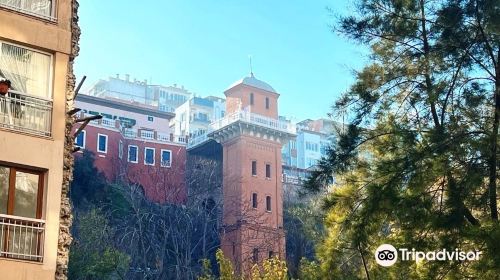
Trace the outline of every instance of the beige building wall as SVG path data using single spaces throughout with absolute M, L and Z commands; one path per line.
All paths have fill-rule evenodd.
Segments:
M 42 218 L 45 222 L 45 233 L 43 262 L 39 263 L 12 259 L 0 257 L 0 278 L 8 280 L 21 279 L 54 279 L 58 244 L 59 221 L 63 167 L 63 159 L 65 124 L 66 88 L 69 55 L 71 46 L 71 34 L 72 0 L 58 0 L 56 11 L 57 20 L 54 22 L 11 10 L 0 5 L 0 40 L 12 44 L 45 52 L 52 55 L 52 97 L 53 103 L 51 133 L 51 137 L 36 136 L 14 130 L 0 129 L 0 163 L 4 165 L 17 166 L 44 171 L 45 177 Z

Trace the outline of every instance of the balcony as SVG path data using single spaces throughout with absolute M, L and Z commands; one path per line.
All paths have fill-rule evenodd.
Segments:
M 26 14 L 45 19 L 51 21 L 56 21 L 56 16 L 55 9 L 56 5 L 55 4 L 55 0 L 0 0 L 0 7 L 3 7 Z
M 14 91 L 10 91 L 8 96 L 4 97 L 0 96 L 0 127 L 41 136 L 51 136 L 52 106 L 52 101 L 24 94 Z
M 45 221 L 37 219 L 33 219 L 7 215 L 0 214 L 0 258 L 6 258 L 15 259 L 28 261 L 43 262 L 44 233 L 45 233 Z
M 232 114 L 228 115 L 223 118 L 211 123 L 208 129 L 208 133 L 218 130 L 238 121 L 247 123 L 291 134 L 295 134 L 296 130 L 295 126 L 287 122 L 281 121 L 277 119 L 271 118 L 257 114 L 245 111 L 239 111 Z M 189 139 L 187 148 L 189 149 L 193 148 L 209 140 L 207 133 L 199 135 Z
M 128 138 L 137 139 L 143 139 L 152 140 L 156 141 L 169 143 L 186 144 L 187 140 L 188 139 L 184 136 L 179 136 L 165 133 L 157 132 L 155 136 L 155 132 L 147 130 L 140 130 L 140 133 L 138 133 L 138 130 L 130 128 L 125 128 L 124 127 L 123 132 L 124 137 Z
M 240 111 L 229 115 L 215 122 L 210 125 L 214 131 L 222 128 L 232 123 L 239 121 L 257 125 L 264 127 L 281 131 L 293 134 L 295 134 L 295 127 L 289 123 L 257 114 L 249 112 L 244 111 Z

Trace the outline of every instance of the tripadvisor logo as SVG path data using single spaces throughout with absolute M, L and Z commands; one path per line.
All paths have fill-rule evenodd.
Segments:
M 462 251 L 458 249 L 452 250 L 452 251 L 444 249 L 437 251 L 428 251 L 430 252 L 417 251 L 414 249 L 399 248 L 399 250 L 389 244 L 382 244 L 377 249 L 374 254 L 376 262 L 380 265 L 386 267 L 394 265 L 398 259 L 398 255 L 402 261 L 413 261 L 418 262 L 422 260 L 431 261 L 448 261 L 452 260 L 459 261 L 474 261 L 479 259 L 482 252 L 477 250 L 473 251 Z

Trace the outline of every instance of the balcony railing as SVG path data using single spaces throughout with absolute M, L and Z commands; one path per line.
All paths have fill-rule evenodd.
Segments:
M 39 262 L 43 262 L 43 257 L 45 226 L 45 221 L 41 220 L 20 217 L 0 214 L 0 257 Z
M 190 139 L 188 143 L 188 148 L 192 148 L 198 145 L 203 143 L 208 140 L 207 133 L 215 131 L 238 121 L 244 122 L 257 125 L 264 127 L 273 129 L 294 134 L 296 133 L 296 129 L 292 124 L 257 114 L 249 112 L 243 111 L 238 111 L 214 122 L 210 124 L 208 132 L 204 134 L 196 136 Z
M 55 6 L 55 0 L 0 0 L 0 6 L 23 13 L 42 18 L 52 21 L 56 21 Z
M 44 136 L 51 136 L 52 108 L 52 101 L 24 94 L 14 91 L 10 91 L 8 95 L 4 96 L 0 96 L 0 127 L 2 127 L 29 133 Z
M 289 123 L 285 122 L 272 118 L 249 112 L 244 111 L 240 111 L 229 115 L 215 122 L 210 125 L 213 130 L 217 130 L 228 125 L 237 121 L 241 121 L 253 124 L 290 133 L 295 134 L 295 128 Z
M 157 132 L 156 135 L 153 131 L 143 130 L 142 129 L 140 133 L 135 129 L 129 128 L 125 128 L 124 127 L 123 132 L 124 137 L 129 138 L 145 139 L 152 140 L 157 140 L 155 141 L 174 143 L 186 144 L 187 140 L 185 136 L 180 136 Z

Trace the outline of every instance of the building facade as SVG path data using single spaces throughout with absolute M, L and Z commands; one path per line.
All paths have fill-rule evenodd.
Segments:
M 178 87 L 176 83 L 172 86 L 153 85 L 149 86 L 152 92 L 154 100 L 157 101 L 159 111 L 171 112 L 175 112 L 176 109 L 190 99 L 193 94 L 184 88 L 184 86 Z
M 175 111 L 175 119 L 172 126 L 175 127 L 175 133 L 179 135 L 186 135 L 191 138 L 206 134 L 209 129 L 209 125 L 213 122 L 225 116 L 225 100 L 221 98 L 211 96 L 205 98 L 197 97 L 193 97 L 179 107 Z
M 75 145 L 81 148 L 80 153 L 85 150 L 93 152 L 95 156 L 95 166 L 104 173 L 108 181 L 136 184 L 142 189 L 146 197 L 152 201 L 162 203 L 185 203 L 187 194 L 185 179 L 186 153 L 186 143 L 187 139 L 173 134 L 169 127 L 169 122 L 174 117 L 172 113 L 158 111 L 155 107 L 119 100 L 83 95 L 79 95 L 76 100 L 76 106 L 82 110 L 80 117 L 91 115 L 103 115 L 102 119 L 90 122 L 79 134 L 75 140 Z M 78 130 L 81 124 L 75 124 L 74 131 Z
M 118 73 L 115 77 L 108 77 L 108 80 L 101 79 L 89 88 L 86 93 L 88 95 L 105 98 L 114 98 L 120 100 L 128 101 L 146 105 L 153 106 L 159 110 L 165 112 L 174 112 L 176 108 L 177 108 L 188 100 L 193 94 L 186 89 L 183 86 L 179 87 L 175 84 L 171 86 L 157 85 L 150 85 L 147 80 L 143 80 L 131 79 L 129 74 L 126 74 L 122 79 Z
M 67 252 L 58 252 L 61 209 L 63 185 L 67 183 L 67 179 L 63 177 L 65 142 L 66 113 L 70 81 L 72 60 L 76 54 L 73 46 L 79 34 L 73 35 L 76 4 L 74 0 L 44 1 L 0 1 L 0 79 L 9 79 L 12 83 L 10 94 L 0 97 L 0 267 L 1 279 L 51 279 L 63 277 L 66 263 L 60 256 L 67 256 Z
M 234 264 L 239 274 L 248 276 L 253 265 L 262 263 L 264 259 L 277 256 L 283 260 L 285 255 L 285 236 L 283 226 L 283 192 L 281 179 L 282 169 L 281 149 L 283 143 L 294 136 L 287 124 L 278 120 L 278 100 L 279 94 L 268 84 L 255 78 L 253 74 L 235 83 L 225 91 L 227 116 L 211 124 L 207 138 L 214 140 L 222 145 L 223 203 L 221 247 L 224 253 Z

